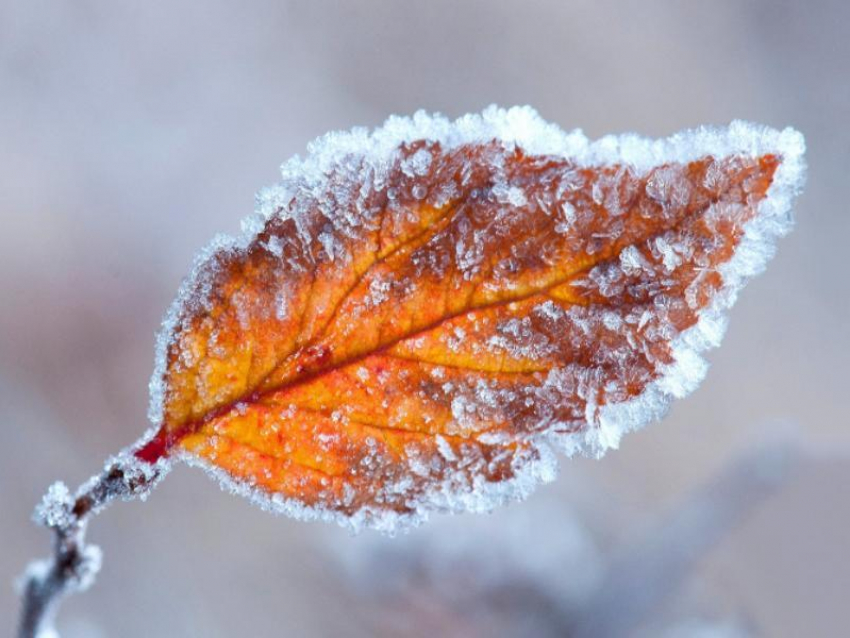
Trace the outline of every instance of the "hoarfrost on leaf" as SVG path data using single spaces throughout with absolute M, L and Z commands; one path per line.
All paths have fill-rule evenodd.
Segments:
M 663 415 L 672 399 L 691 393 L 707 371 L 701 352 L 720 343 L 727 311 L 747 279 L 764 268 L 777 238 L 791 229 L 791 202 L 803 185 L 802 135 L 736 121 L 726 128 L 705 127 L 652 141 L 630 134 L 590 141 L 579 131 L 565 132 L 541 119 L 532 108 L 490 109 L 454 120 L 418 111 L 412 118 L 390 117 L 382 128 L 329 134 L 312 143 L 307 154 L 284 163 L 281 183 L 259 192 L 256 209 L 237 238 L 220 237 L 201 254 L 163 323 L 151 387 L 152 430 L 135 453 L 143 461 L 177 457 L 210 470 L 229 489 L 255 499 L 262 507 L 302 518 L 335 520 L 354 528 L 366 526 L 391 531 L 401 524 L 423 522 L 432 511 L 482 511 L 527 494 L 556 472 L 554 449 L 597 456 L 618 445 L 623 434 Z

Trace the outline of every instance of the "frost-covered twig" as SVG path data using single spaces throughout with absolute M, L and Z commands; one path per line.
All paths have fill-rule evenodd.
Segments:
M 51 486 L 34 513 L 35 522 L 54 530 L 53 554 L 49 558 L 32 562 L 27 568 L 20 581 L 22 604 L 18 633 L 19 638 L 45 638 L 58 636 L 53 626 L 53 621 L 61 601 L 66 595 L 86 589 L 92 584 L 101 564 L 101 552 L 97 546 L 85 544 L 85 534 L 89 519 L 116 499 L 130 500 L 140 496 L 143 500 L 168 469 L 165 463 L 149 464 L 138 461 L 128 452 L 109 461 L 104 471 L 83 484 L 73 497 L 64 482 L 56 482 Z

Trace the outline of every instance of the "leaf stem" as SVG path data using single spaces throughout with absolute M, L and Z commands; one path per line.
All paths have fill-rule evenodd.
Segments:
M 164 459 L 154 464 L 143 463 L 130 453 L 126 452 L 110 460 L 103 472 L 93 477 L 81 486 L 73 497 L 63 482 L 52 484 L 35 511 L 34 518 L 36 522 L 53 530 L 53 552 L 50 557 L 30 563 L 19 581 L 22 603 L 18 629 L 18 638 L 58 638 L 53 623 L 62 599 L 69 594 L 87 589 L 93 582 L 101 563 L 101 552 L 97 546 L 86 544 L 85 535 L 89 520 L 116 499 L 131 500 L 137 497 L 144 499 L 150 491 L 167 472 L 168 466 Z

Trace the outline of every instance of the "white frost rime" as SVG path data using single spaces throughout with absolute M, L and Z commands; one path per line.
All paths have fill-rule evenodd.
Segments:
M 284 163 L 281 182 L 257 193 L 255 214 L 244 220 L 240 237 L 218 237 L 200 256 L 163 323 L 151 385 L 151 437 L 165 420 L 169 351 L 177 349 L 183 371 L 200 366 L 194 351 L 225 359 L 231 348 L 246 348 L 244 378 L 280 379 L 277 368 L 259 374 L 251 366 L 280 343 L 245 344 L 253 326 L 276 322 L 281 332 L 300 329 L 297 356 L 313 379 L 331 370 L 320 367 L 346 344 L 358 343 L 357 359 L 334 359 L 334 386 L 307 408 L 269 382 L 267 407 L 307 430 L 319 463 L 342 447 L 358 462 L 343 475 L 325 471 L 315 503 L 264 491 L 184 451 L 182 459 L 210 470 L 229 489 L 252 498 L 262 507 L 300 518 L 335 520 L 351 528 L 370 527 L 392 532 L 400 525 L 421 523 L 434 511 L 486 511 L 506 501 L 523 498 L 557 473 L 556 451 L 600 456 L 618 445 L 623 434 L 663 417 L 671 401 L 694 391 L 708 370 L 702 352 L 720 343 L 729 309 L 746 281 L 766 267 L 777 239 L 792 227 L 791 205 L 805 178 L 803 135 L 737 121 L 724 128 L 703 127 L 654 141 L 629 133 L 590 141 L 578 130 L 567 132 L 541 119 L 532 108 L 490 109 L 454 120 L 420 111 L 411 117 L 390 117 L 381 128 L 328 134 L 310 144 L 307 155 Z M 270 303 L 265 308 L 249 285 L 229 294 L 227 308 L 242 332 L 229 340 L 213 330 L 205 342 L 181 341 L 187 315 L 205 316 L 220 296 L 216 271 L 224 257 L 237 260 L 254 250 L 274 266 L 260 275 Z M 391 429 L 386 437 L 350 435 L 354 427 Z M 200 372 L 191 391 L 203 397 L 208 388 Z M 383 485 L 364 496 L 365 485 Z

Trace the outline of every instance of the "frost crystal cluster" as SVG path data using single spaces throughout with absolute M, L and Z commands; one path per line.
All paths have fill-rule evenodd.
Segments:
M 707 371 L 701 352 L 720 343 L 727 311 L 745 281 L 762 269 L 772 254 L 775 239 L 791 229 L 791 201 L 802 186 L 804 141 L 800 133 L 735 122 L 725 128 L 701 128 L 658 141 L 627 134 L 590 142 L 580 131 L 566 132 L 542 120 L 531 108 L 491 109 L 453 121 L 419 112 L 411 118 L 391 117 L 380 129 L 328 134 L 310 145 L 306 157 L 284 163 L 282 182 L 258 193 L 256 213 L 244 222 L 241 237 L 216 239 L 199 258 L 164 322 L 152 383 L 151 431 L 136 452 L 143 461 L 175 456 L 206 467 L 236 491 L 253 496 L 262 506 L 304 518 L 331 518 L 348 525 L 394 529 L 399 522 L 422 522 L 430 511 L 486 510 L 527 493 L 556 472 L 555 450 L 597 456 L 618 445 L 621 435 L 663 415 L 671 399 L 692 392 Z

